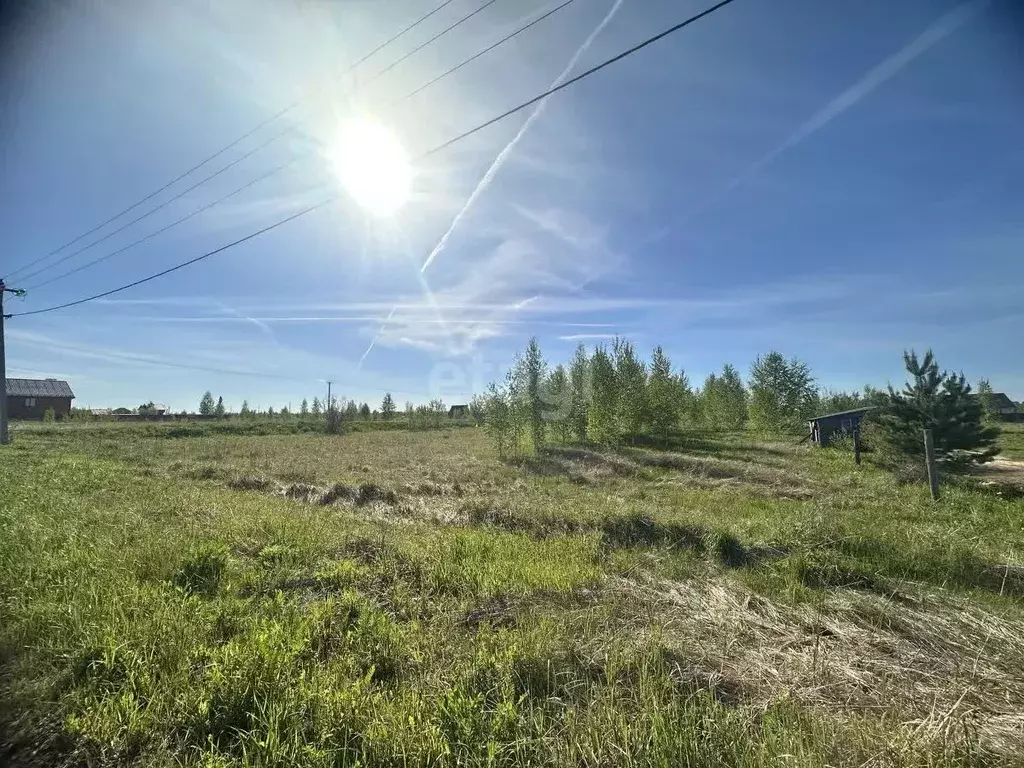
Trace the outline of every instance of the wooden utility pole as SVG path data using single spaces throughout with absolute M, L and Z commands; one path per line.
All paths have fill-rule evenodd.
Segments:
M 327 381 L 328 386 L 327 401 L 325 409 L 325 414 L 329 416 L 331 408 L 331 387 L 332 383 L 331 381 Z
M 0 279 L 0 445 L 5 445 L 9 443 L 6 376 L 5 350 L 4 329 L 4 313 L 3 306 L 4 294 L 7 289 L 2 279 Z
M 932 429 L 924 429 L 924 441 L 927 472 L 931 495 L 933 500 L 938 500 L 939 496 L 939 480 L 938 473 L 935 461 L 934 448 L 934 439 Z

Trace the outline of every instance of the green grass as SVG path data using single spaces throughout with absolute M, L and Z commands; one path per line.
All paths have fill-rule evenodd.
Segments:
M 1000 456 L 1019 460 L 1024 459 L 1024 423 L 1004 423 L 1000 425 L 1001 429 L 1001 434 L 999 440 Z
M 336 766 L 435 765 L 807 765 L 1012 765 L 1024 747 L 1018 714 L 1024 710 L 1024 567 L 1024 502 L 964 483 L 949 485 L 936 505 L 921 486 L 904 485 L 839 451 L 749 441 L 745 436 L 687 436 L 668 451 L 639 447 L 614 452 L 557 448 L 518 462 L 499 462 L 481 430 L 366 432 L 333 437 L 316 434 L 167 434 L 167 424 L 22 427 L 0 457 L 0 759 L 7 764 Z

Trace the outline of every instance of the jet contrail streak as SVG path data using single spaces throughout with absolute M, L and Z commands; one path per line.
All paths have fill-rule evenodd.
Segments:
M 542 115 L 548 101 L 549 97 L 540 101 L 516 134 L 497 156 L 454 218 L 450 226 L 429 254 L 420 269 L 420 274 L 424 273 L 446 246 L 448 241 L 477 200 L 487 189 L 496 175 L 534 122 Z M 625 0 L 616 0 L 610 10 L 576 51 L 564 69 L 548 88 L 557 87 L 568 77 L 580 58 L 589 48 L 597 37 L 614 17 Z M 372 350 L 386 327 L 387 321 L 384 322 L 360 359 L 357 371 Z M 393 318 L 394 308 L 386 320 Z

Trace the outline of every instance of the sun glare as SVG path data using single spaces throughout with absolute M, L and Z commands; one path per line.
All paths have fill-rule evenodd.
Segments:
M 355 201 L 373 215 L 386 216 L 397 212 L 410 197 L 412 173 L 407 154 L 394 133 L 385 126 L 369 118 L 357 118 L 346 121 L 342 126 L 332 159 L 341 182 Z

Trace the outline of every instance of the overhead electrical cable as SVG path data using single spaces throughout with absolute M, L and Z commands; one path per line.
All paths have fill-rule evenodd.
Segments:
M 722 1 L 616 55 L 516 106 L 438 145 L 414 158 L 414 162 L 427 158 L 556 93 L 657 42 L 730 4 L 736 0 L 720 0 Z M 12 314 L 12 317 L 35 315 L 59 310 L 109 296 L 156 279 L 206 259 L 257 237 L 327 205 L 338 199 L 342 195 L 336 194 L 277 221 L 259 230 L 206 253 L 146 277 L 91 296 L 41 309 Z
M 75 268 L 43 281 L 26 287 L 26 290 L 34 290 L 61 280 L 131 249 L 209 209 L 257 183 L 266 179 L 293 165 L 300 158 L 295 158 L 235 190 L 151 233 L 111 252 Z M 472 55 L 455 66 L 399 99 L 397 103 L 408 99 L 457 71 L 467 64 L 514 38 L 575 1 L 567 0 L 530 22 L 520 27 L 493 44 Z M 154 209 L 106 236 L 20 279 L 25 280 L 54 267 L 150 215 L 158 209 Z M 293 129 L 289 128 L 240 158 L 167 202 L 170 203 L 259 150 L 264 146 Z
M 51 257 L 101 229 L 169 188 L 233 148 L 268 125 L 280 119 L 298 107 L 308 97 L 303 97 L 294 101 L 231 142 L 131 205 L 46 254 L 34 259 L 7 274 L 7 279 Z M 424 22 L 453 2 L 455 0 L 446 0 L 383 42 L 349 66 L 345 73 L 350 72 Z

